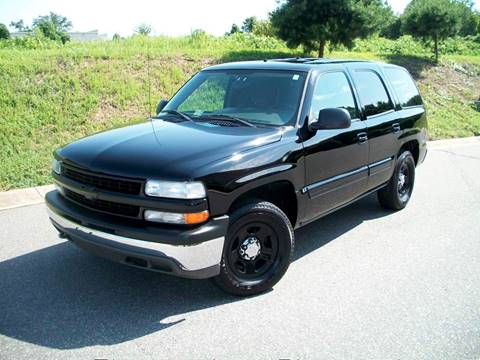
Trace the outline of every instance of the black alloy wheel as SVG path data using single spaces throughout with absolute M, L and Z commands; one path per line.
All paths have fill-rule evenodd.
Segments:
M 231 216 L 229 229 L 225 241 L 220 273 L 214 280 L 215 284 L 228 293 L 240 296 L 254 295 L 269 289 L 280 280 L 290 264 L 293 252 L 294 240 L 293 229 L 287 216 L 276 206 L 267 202 L 259 202 L 246 205 L 235 211 Z
M 413 190 L 415 178 L 415 162 L 412 154 L 408 151 L 403 151 L 398 157 L 393 174 L 387 185 L 377 192 L 379 203 L 385 208 L 389 210 L 400 210 L 404 208 L 410 200 Z

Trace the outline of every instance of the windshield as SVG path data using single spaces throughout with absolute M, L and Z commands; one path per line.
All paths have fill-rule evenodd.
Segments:
M 214 118 L 236 118 L 237 122 L 242 121 L 257 125 L 277 126 L 294 125 L 306 76 L 305 72 L 250 70 L 208 70 L 197 73 L 168 103 L 162 111 L 168 113 L 174 111 L 180 112 L 195 120 Z

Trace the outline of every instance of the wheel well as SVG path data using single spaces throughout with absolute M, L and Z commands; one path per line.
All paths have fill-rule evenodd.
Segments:
M 417 140 L 411 140 L 402 145 L 401 149 L 400 147 L 399 156 L 403 151 L 407 150 L 411 152 L 415 161 L 415 165 L 416 164 L 418 163 L 419 155 L 419 144 Z
M 297 199 L 295 193 L 294 186 L 288 181 L 278 181 L 255 188 L 239 196 L 230 206 L 229 213 L 242 206 L 253 201 L 267 201 L 279 207 L 288 217 L 293 227 L 294 227 L 297 219 Z

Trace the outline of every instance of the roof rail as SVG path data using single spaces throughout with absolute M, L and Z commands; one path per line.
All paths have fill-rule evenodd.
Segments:
M 265 60 L 263 61 L 283 62 L 290 63 L 305 64 L 318 64 L 339 63 L 362 62 L 369 62 L 364 60 L 342 59 L 317 58 L 309 57 L 307 58 L 298 57 L 294 58 L 274 59 L 269 60 Z
M 324 58 L 322 59 L 316 59 L 308 62 L 308 64 L 314 64 L 333 63 L 343 63 L 362 62 L 368 62 L 370 61 L 363 60 L 345 59 L 330 59 Z
M 317 58 L 307 58 L 295 57 L 297 58 L 292 58 L 274 59 L 268 61 L 272 61 L 277 62 L 298 63 L 304 63 L 313 61 L 319 59 Z

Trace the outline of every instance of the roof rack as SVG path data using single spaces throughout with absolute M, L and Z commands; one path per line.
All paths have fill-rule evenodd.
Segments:
M 308 62 L 309 64 L 313 64 L 332 63 L 343 63 L 362 62 L 370 62 L 365 60 L 346 59 L 325 59 L 327 58 L 319 59 L 321 58 Z
M 296 57 L 296 58 L 274 59 L 270 60 L 266 60 L 264 61 L 285 62 L 289 63 L 308 64 L 317 64 L 338 63 L 361 62 L 369 62 L 367 61 L 362 60 L 344 59 L 339 59 L 317 58 L 306 58 Z
M 267 60 L 270 61 L 278 62 L 297 63 L 304 63 L 316 60 L 319 58 L 303 58 L 297 57 L 295 58 L 291 58 L 275 59 Z

